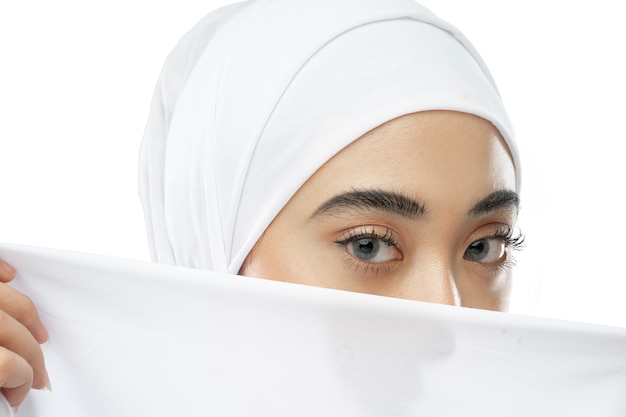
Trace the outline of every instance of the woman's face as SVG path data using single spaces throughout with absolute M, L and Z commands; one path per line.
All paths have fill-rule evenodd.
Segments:
M 452 111 L 430 111 L 411 114 L 392 120 L 361 137 L 325 163 L 296 193 L 269 226 L 248 257 L 240 273 L 245 275 L 302 284 L 409 299 L 496 310 L 506 310 L 511 284 L 511 252 L 521 239 L 513 234 L 519 202 L 515 189 L 515 175 L 512 160 L 498 132 L 491 123 L 476 116 Z

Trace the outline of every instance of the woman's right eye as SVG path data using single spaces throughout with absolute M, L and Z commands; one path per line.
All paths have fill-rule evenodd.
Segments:
M 392 244 L 384 241 L 380 238 L 360 238 L 347 243 L 346 250 L 353 256 L 361 260 L 374 263 L 380 263 L 392 261 L 398 259 L 398 249 Z
M 402 254 L 399 250 L 392 232 L 388 228 L 382 236 L 373 229 L 369 231 L 362 230 L 360 231 L 350 231 L 345 239 L 335 242 L 345 247 L 347 253 L 358 260 L 370 263 L 383 263 L 402 259 Z

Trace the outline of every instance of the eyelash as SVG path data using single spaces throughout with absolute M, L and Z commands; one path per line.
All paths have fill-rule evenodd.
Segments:
M 351 243 L 363 239 L 378 239 L 388 246 L 392 246 L 399 250 L 397 240 L 391 229 L 385 228 L 384 234 L 377 232 L 373 225 L 369 229 L 365 226 L 359 228 L 351 229 L 345 232 L 344 238 L 334 241 L 337 244 L 344 248 Z M 391 267 L 388 263 L 371 263 L 351 257 L 349 259 L 354 266 L 355 271 L 362 267 L 364 273 L 371 272 L 378 274 L 382 269 L 388 273 Z
M 493 235 L 488 237 L 492 239 L 500 239 L 504 241 L 507 247 L 509 247 L 514 250 L 520 250 L 524 248 L 525 235 L 521 232 L 514 236 L 513 235 L 513 230 L 510 226 L 505 226 L 497 229 Z
M 384 234 L 378 233 L 372 225 L 368 230 L 366 226 L 359 228 L 351 229 L 345 232 L 345 237 L 334 242 L 344 248 L 351 243 L 363 239 L 378 239 L 388 246 L 393 246 L 399 250 L 396 238 L 391 229 L 385 228 Z M 525 236 L 521 231 L 514 237 L 514 230 L 508 226 L 504 226 L 497 229 L 492 235 L 479 239 L 498 239 L 503 241 L 506 248 L 515 251 L 519 251 L 525 248 Z M 370 271 L 376 274 L 383 268 L 388 273 L 391 267 L 388 263 L 372 263 L 350 257 L 350 262 L 354 264 L 355 271 L 362 267 L 365 274 Z M 513 267 L 516 263 L 515 258 L 509 254 L 506 258 L 504 262 L 492 265 L 480 264 L 482 266 L 496 272 Z
M 514 237 L 514 230 L 508 226 L 504 226 L 497 229 L 494 234 L 484 239 L 499 239 L 504 241 L 506 248 L 515 251 L 522 251 L 525 247 L 525 236 L 521 231 L 516 235 Z M 511 255 L 507 254 L 505 261 L 499 264 L 493 265 L 482 265 L 496 272 L 500 272 L 502 270 L 509 269 L 516 265 L 516 259 Z

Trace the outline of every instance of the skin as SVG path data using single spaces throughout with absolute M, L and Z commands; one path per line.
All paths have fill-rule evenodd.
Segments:
M 496 310 L 506 310 L 511 284 L 511 252 L 516 240 L 504 231 L 514 230 L 519 202 L 515 191 L 515 174 L 511 157 L 498 132 L 489 122 L 476 116 L 451 111 L 430 111 L 407 115 L 388 122 L 363 136 L 330 159 L 297 192 L 269 226 L 247 258 L 240 272 L 244 275 L 308 285 L 408 299 Z M 0 390 L 14 408 L 20 405 L 30 388 L 50 387 L 40 346 L 49 337 L 30 299 L 7 285 L 15 276 L 15 270 L 0 259 Z
M 45 368 L 44 358 L 39 344 L 47 341 L 48 335 L 31 300 L 6 284 L 14 279 L 16 273 L 13 267 L 0 260 L 0 390 L 11 406 L 17 408 L 21 403 L 31 388 L 42 389 L 50 386 L 47 372 Z
M 378 127 L 352 143 L 324 164 L 297 192 L 269 226 L 246 260 L 240 272 L 244 275 L 294 283 L 408 299 L 494 310 L 506 310 L 511 286 L 511 251 L 518 242 L 511 233 L 515 226 L 519 202 L 515 189 L 515 172 L 510 154 L 497 130 L 490 122 L 476 116 L 452 111 L 429 111 L 402 116 Z

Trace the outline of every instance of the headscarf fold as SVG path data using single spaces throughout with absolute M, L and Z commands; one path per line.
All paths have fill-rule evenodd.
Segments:
M 227 6 L 208 15 L 186 34 L 167 58 L 156 89 L 140 155 L 140 188 L 153 260 L 159 262 L 236 274 L 255 242 L 299 187 L 328 159 L 363 134 L 389 120 L 410 113 L 428 110 L 452 110 L 474 114 L 489 120 L 499 130 L 512 154 L 519 189 L 519 161 L 511 126 L 489 70 L 467 39 L 458 30 L 411 0 L 256 0 Z

